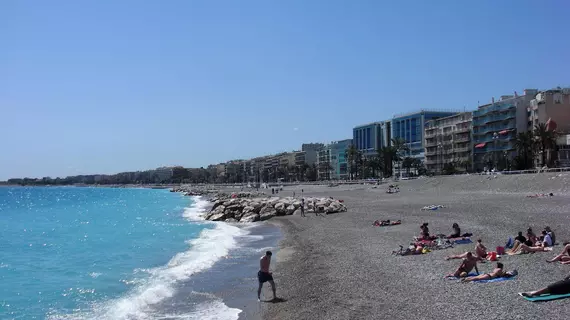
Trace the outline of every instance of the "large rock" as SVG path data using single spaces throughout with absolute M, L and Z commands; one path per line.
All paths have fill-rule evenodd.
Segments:
M 277 211 L 274 209 L 267 209 L 269 210 L 265 210 L 262 214 L 261 212 L 259 216 L 261 221 L 264 221 L 269 219 L 277 215 Z
M 277 215 L 283 215 L 287 214 L 287 205 L 283 202 L 277 202 L 279 203 L 275 204 L 274 208 L 277 213 Z M 262 212 L 265 208 L 261 210 Z M 261 211 L 260 214 L 262 213 Z
M 225 212 L 221 212 L 223 213 L 216 213 L 211 215 L 208 220 L 213 221 L 222 221 L 226 220 L 227 217 L 228 219 L 228 214 Z
M 242 222 L 252 222 L 259 221 L 260 219 L 260 215 L 256 213 L 252 212 L 249 212 L 251 213 L 244 214 L 239 221 Z
M 292 215 L 295 211 L 296 209 L 294 205 L 292 204 L 290 205 L 285 209 L 287 210 L 286 214 L 288 215 Z

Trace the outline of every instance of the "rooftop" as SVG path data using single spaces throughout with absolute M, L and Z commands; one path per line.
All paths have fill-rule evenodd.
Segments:
M 421 110 L 411 112 L 396 114 L 393 115 L 392 119 L 408 116 L 417 114 L 430 113 L 458 113 L 463 112 L 463 110 L 447 109 L 419 109 Z

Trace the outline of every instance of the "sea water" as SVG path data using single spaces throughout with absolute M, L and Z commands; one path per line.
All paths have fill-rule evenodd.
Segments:
M 241 309 L 228 307 L 216 294 L 194 288 L 198 281 L 213 286 L 207 272 L 222 259 L 227 259 L 229 253 L 239 247 L 239 242 L 248 238 L 249 230 L 222 223 L 206 223 L 200 218 L 206 203 L 198 198 L 185 197 L 167 190 L 110 188 L 44 187 L 2 187 L 0 193 L 0 319 L 238 319 Z M 251 241 L 260 241 L 259 237 L 249 236 Z

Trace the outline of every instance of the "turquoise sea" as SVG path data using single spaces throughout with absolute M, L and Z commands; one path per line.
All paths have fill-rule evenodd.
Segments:
M 207 204 L 198 198 L 186 197 L 166 190 L 113 188 L 39 187 L 1 187 L 0 192 L 0 292 L 0 319 L 238 319 L 241 310 L 227 305 L 214 291 L 224 291 L 223 284 L 233 279 L 218 275 L 220 271 L 230 277 L 251 280 L 254 288 L 255 271 L 244 270 L 226 273 L 219 261 L 229 258 L 255 261 L 258 253 L 264 250 L 263 236 L 253 235 L 248 228 L 201 221 L 199 216 Z M 217 270 L 218 274 L 210 276 L 211 270 Z

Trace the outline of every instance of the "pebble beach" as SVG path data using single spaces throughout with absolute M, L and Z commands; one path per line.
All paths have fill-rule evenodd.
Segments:
M 282 194 L 295 192 L 299 196 L 303 188 L 303 196 L 332 197 L 343 200 L 349 211 L 320 217 L 310 213 L 306 218 L 297 215 L 274 218 L 268 222 L 280 227 L 284 235 L 272 265 L 279 295 L 284 301 L 277 303 L 262 303 L 261 314 L 263 319 L 472 319 L 483 317 L 493 319 L 525 319 L 537 317 L 552 319 L 567 319 L 570 312 L 570 299 L 541 303 L 529 302 L 518 296 L 518 292 L 540 289 L 551 283 L 562 279 L 570 273 L 570 265 L 550 264 L 544 261 L 563 250 L 562 242 L 570 240 L 570 173 L 544 173 L 528 175 L 506 176 L 481 176 L 477 175 L 425 178 L 398 182 L 400 193 L 386 194 L 387 185 L 293 186 L 285 187 Z M 443 277 L 457 268 L 461 260 L 445 261 L 446 256 L 474 250 L 474 244 L 465 244 L 416 256 L 395 256 L 391 253 L 401 245 L 406 247 L 419 232 L 419 225 L 428 221 L 432 234 L 451 233 L 451 225 L 456 221 L 464 232 L 473 233 L 473 241 L 480 238 L 489 250 L 505 245 L 507 239 L 531 226 L 538 234 L 547 224 L 554 230 L 559 244 L 550 252 L 499 257 L 506 270 L 516 270 L 520 273 L 514 280 L 492 283 L 462 283 L 456 280 L 448 280 Z M 374 220 L 403 220 L 401 225 L 385 227 L 372 227 Z M 490 272 L 496 263 L 488 262 L 479 265 L 480 272 Z M 553 192 L 552 198 L 527 198 L 528 195 Z M 440 210 L 425 211 L 420 208 L 430 205 L 444 205 Z M 267 285 L 263 294 L 270 298 L 270 291 Z

